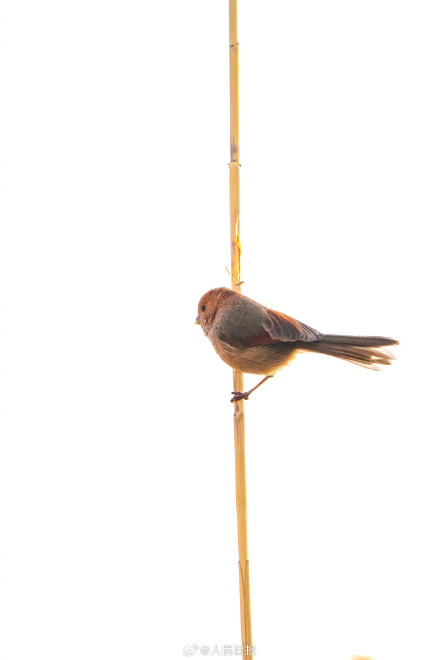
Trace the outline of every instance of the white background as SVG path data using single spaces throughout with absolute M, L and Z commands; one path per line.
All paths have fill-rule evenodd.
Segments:
M 222 364 L 194 322 L 199 297 L 211 287 L 229 284 L 228 162 L 229 158 L 228 37 L 227 2 L 55 1 L 4 0 L 1 4 L 1 298 L 2 438 L 1 461 L 1 657 L 5 660 L 177 659 L 187 644 L 240 644 L 230 369 Z M 380 660 L 439 658 L 440 586 L 438 380 L 438 252 L 440 127 L 438 9 L 435 2 L 240 2 L 243 292 L 324 332 L 389 335 L 400 339 L 396 363 L 377 374 L 324 356 L 305 355 L 256 392 L 246 405 L 249 519 L 254 640 L 259 658 L 344 659 L 362 653 Z

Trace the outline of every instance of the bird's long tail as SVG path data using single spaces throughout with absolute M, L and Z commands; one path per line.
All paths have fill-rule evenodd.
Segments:
M 394 358 L 393 353 L 383 347 L 399 344 L 398 341 L 390 338 L 380 337 L 376 337 L 333 335 L 323 335 L 321 340 L 312 342 L 301 342 L 300 350 L 325 354 L 331 356 L 374 370 L 378 370 L 380 365 L 389 365 Z

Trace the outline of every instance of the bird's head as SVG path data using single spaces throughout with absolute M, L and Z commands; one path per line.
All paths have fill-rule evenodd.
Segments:
M 220 287 L 211 290 L 204 294 L 200 300 L 198 306 L 198 314 L 195 322 L 200 325 L 205 334 L 208 335 L 214 321 L 221 308 L 228 305 L 232 298 L 237 295 L 230 289 L 224 287 Z

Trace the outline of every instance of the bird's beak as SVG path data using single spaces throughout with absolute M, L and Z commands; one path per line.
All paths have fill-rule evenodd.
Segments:
M 200 320 L 198 315 L 195 320 L 195 322 L 198 326 L 200 324 Z

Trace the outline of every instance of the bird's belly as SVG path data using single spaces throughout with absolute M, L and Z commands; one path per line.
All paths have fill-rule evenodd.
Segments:
M 294 342 L 278 342 L 268 345 L 238 348 L 221 341 L 217 341 L 213 344 L 216 351 L 223 361 L 231 367 L 241 372 L 254 374 L 271 375 L 289 363 L 295 357 L 296 349 Z

